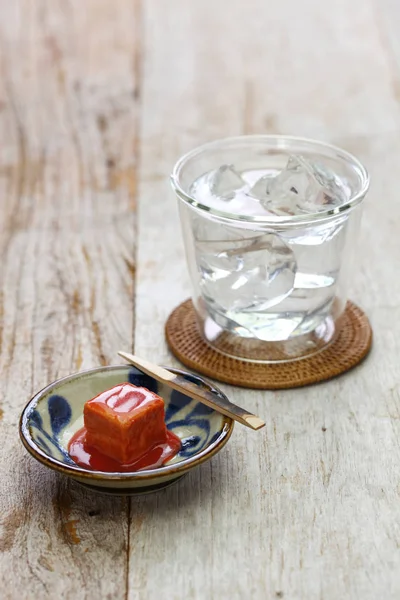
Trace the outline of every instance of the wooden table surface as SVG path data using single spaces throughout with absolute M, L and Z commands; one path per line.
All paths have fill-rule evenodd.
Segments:
M 0 394 L 0 597 L 6 599 L 130 599 L 148 600 L 387 599 L 400 598 L 400 227 L 399 169 L 400 165 L 400 6 L 397 0 L 278 0 L 113 0 L 0 0 L 0 199 L 1 205 Z M 369 314 L 375 333 L 373 352 L 362 366 L 337 380 L 307 389 L 276 392 L 245 391 L 223 386 L 233 400 L 264 416 L 268 426 L 258 434 L 237 425 L 230 443 L 221 453 L 170 489 L 146 497 L 127 499 L 95 495 L 47 470 L 26 454 L 18 438 L 18 416 L 30 396 L 48 382 L 75 371 L 118 361 L 116 350 L 124 349 L 165 364 L 177 364 L 166 348 L 162 330 L 168 313 L 190 293 L 175 205 L 167 179 L 173 163 L 183 153 L 201 142 L 228 135 L 267 132 L 303 135 L 333 142 L 356 154 L 371 171 L 372 185 L 364 213 L 357 266 L 350 295 Z

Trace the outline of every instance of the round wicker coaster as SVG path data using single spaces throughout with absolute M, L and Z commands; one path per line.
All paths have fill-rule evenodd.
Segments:
M 296 361 L 266 364 L 246 361 L 225 356 L 211 348 L 202 338 L 198 329 L 192 300 L 187 300 L 178 306 L 168 318 L 165 329 L 167 341 L 172 352 L 182 363 L 191 369 L 217 380 L 233 385 L 256 389 L 278 389 L 299 387 L 323 381 L 339 375 L 354 367 L 364 359 L 370 350 L 372 342 L 372 330 L 368 318 L 360 308 L 349 301 L 342 319 L 341 328 L 336 340 L 324 350 L 314 356 Z

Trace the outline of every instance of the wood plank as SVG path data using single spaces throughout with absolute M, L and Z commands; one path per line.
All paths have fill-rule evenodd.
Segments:
M 375 8 L 376 20 L 380 33 L 381 44 L 386 50 L 387 61 L 391 74 L 393 88 L 398 102 L 400 101 L 400 42 L 398 34 L 398 26 L 400 15 L 400 6 L 396 0 L 384 0 L 381 2 L 375 0 Z
M 225 3 L 207 0 L 194 3 L 172 0 L 166 4 L 150 0 L 144 6 L 146 40 L 140 178 L 137 305 L 135 352 L 143 357 L 166 364 L 177 364 L 167 351 L 162 330 L 170 310 L 190 293 L 173 194 L 167 192 L 167 177 L 176 158 L 202 141 L 232 134 L 258 132 L 304 134 L 337 142 L 358 154 L 372 170 L 374 183 L 365 215 L 359 253 L 363 259 L 357 271 L 351 294 L 371 315 L 376 337 L 372 355 L 359 369 L 330 383 L 301 390 L 274 392 L 252 392 L 221 386 L 234 401 L 268 420 L 265 430 L 254 433 L 237 426 L 227 449 L 165 493 L 132 501 L 130 537 L 130 598 L 156 599 L 161 591 L 170 598 L 210 599 L 219 598 L 282 598 L 315 600 L 397 598 L 400 592 L 399 576 L 398 441 L 399 406 L 397 357 L 400 350 L 397 301 L 399 289 L 394 262 L 399 253 L 399 241 L 394 235 L 400 214 L 395 177 L 400 151 L 398 140 L 399 110 L 391 69 L 371 1 L 357 0 L 350 10 L 345 0 L 337 0 L 329 6 L 317 1 L 267 3 L 257 0 Z
M 54 475 L 29 457 L 17 438 L 18 415 L 31 395 L 50 381 L 68 373 L 118 360 L 116 349 L 131 347 L 133 324 L 134 249 L 137 142 L 139 17 L 136 4 L 120 0 L 112 5 L 106 0 L 59 2 L 34 2 L 20 0 L 0 3 L 0 120 L 1 284 L 1 312 L 0 395 L 2 452 L 0 456 L 1 487 L 0 492 L 0 585 L 2 598 L 122 598 L 126 592 L 128 532 L 127 528 L 128 500 L 95 495 Z

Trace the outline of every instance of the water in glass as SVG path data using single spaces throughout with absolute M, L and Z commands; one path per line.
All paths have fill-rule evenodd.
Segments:
M 283 341 L 326 327 L 326 317 L 331 313 L 337 290 L 339 273 L 346 234 L 347 214 L 338 212 L 336 219 L 301 228 L 279 228 L 279 221 L 273 230 L 257 227 L 236 228 L 210 219 L 199 218 L 194 221 L 195 250 L 197 267 L 200 273 L 200 293 L 207 312 L 219 326 L 240 336 L 268 341 Z M 279 172 L 271 170 L 249 170 L 238 172 L 233 165 L 223 165 L 218 169 L 203 174 L 192 184 L 191 194 L 205 206 L 237 215 L 254 216 L 271 215 L 279 217 L 313 214 L 343 206 L 350 196 L 350 191 L 336 175 L 321 164 L 310 162 L 299 156 L 290 156 L 286 168 Z

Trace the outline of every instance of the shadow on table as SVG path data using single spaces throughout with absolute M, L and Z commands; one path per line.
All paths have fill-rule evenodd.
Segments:
M 178 511 L 189 512 L 206 509 L 210 502 L 226 495 L 229 482 L 228 474 L 234 467 L 229 463 L 233 459 L 229 452 L 225 452 L 200 466 L 166 489 L 145 495 L 133 496 L 110 496 L 90 490 L 70 479 L 51 472 L 32 460 L 22 462 L 29 478 L 29 488 L 25 499 L 24 488 L 20 491 L 21 504 L 31 505 L 33 499 L 45 509 L 59 515 L 61 519 L 85 519 L 89 517 L 106 521 L 118 520 L 129 515 L 133 523 L 137 517 L 157 520 L 171 517 Z

